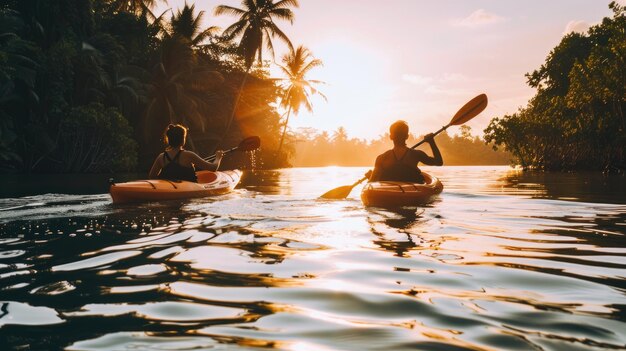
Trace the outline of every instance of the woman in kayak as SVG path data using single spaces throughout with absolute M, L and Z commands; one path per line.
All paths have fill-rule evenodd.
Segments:
M 158 156 L 154 162 L 149 174 L 149 178 L 154 179 L 181 180 L 197 182 L 197 178 L 195 173 L 196 169 L 201 170 L 205 170 L 216 171 L 219 167 L 223 154 L 222 150 L 216 151 L 215 163 L 207 162 L 195 153 L 187 150 L 183 148 L 186 142 L 187 128 L 178 124 L 174 125 L 170 124 L 165 132 L 164 138 L 168 146 L 164 152 Z
M 406 144 L 409 133 L 409 128 L 407 122 L 399 120 L 394 123 L 390 126 L 390 137 L 394 145 L 393 149 L 387 151 L 377 157 L 374 170 L 370 177 L 369 181 L 380 181 L 382 180 L 424 183 L 424 179 L 418 166 L 420 162 L 427 165 L 442 166 L 443 162 L 441 154 L 434 140 L 434 134 L 428 134 L 424 138 L 430 145 L 434 157 L 429 156 L 424 152 L 419 150 L 409 149 Z

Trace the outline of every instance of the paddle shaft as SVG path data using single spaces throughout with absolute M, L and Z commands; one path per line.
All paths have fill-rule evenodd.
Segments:
M 216 160 L 216 156 L 215 154 L 213 155 L 205 158 L 203 159 L 210 162 L 214 162 L 215 158 Z M 223 151 L 223 154 L 225 154 L 229 153 L 233 151 L 235 151 L 240 147 L 238 146 L 227 150 Z
M 449 123 L 448 125 L 444 126 L 440 129 L 434 133 L 433 132 L 433 137 L 439 134 L 447 129 L 450 125 Z M 411 147 L 410 149 L 414 149 L 421 145 L 422 144 L 426 142 L 426 139 L 424 139 L 422 140 Z
M 251 151 L 255 150 L 259 148 L 261 143 L 259 136 L 252 136 L 248 137 L 241 141 L 239 145 L 230 149 L 223 151 L 223 155 L 237 150 L 246 151 Z M 207 161 L 212 162 L 216 159 L 216 154 L 203 159 Z
M 352 185 L 351 187 L 353 188 L 369 178 L 368 176 L 365 176 L 353 184 Z
M 467 122 L 482 112 L 486 108 L 488 101 L 486 94 L 481 94 L 466 103 L 455 115 L 449 123 L 434 133 L 433 132 L 433 137 L 437 135 L 445 130 L 452 125 L 461 125 Z M 413 149 L 426 142 L 426 138 L 411 147 Z

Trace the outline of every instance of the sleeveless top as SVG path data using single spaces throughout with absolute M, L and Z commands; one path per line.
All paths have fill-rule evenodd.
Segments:
M 179 150 L 173 159 L 170 158 L 167 152 L 164 152 L 163 155 L 164 166 L 161 171 L 158 177 L 159 179 L 174 180 L 182 180 L 186 181 L 197 182 L 197 179 L 194 167 L 185 167 L 179 164 L 178 160 L 182 150 Z M 164 162 L 169 161 L 166 163 Z
M 409 148 L 399 160 L 394 152 L 395 151 L 391 150 L 395 160 L 393 164 L 389 167 L 383 168 L 381 174 L 380 180 L 393 181 L 409 182 L 420 183 L 424 183 L 424 179 L 419 168 L 408 165 L 402 162 L 403 158 L 410 152 Z

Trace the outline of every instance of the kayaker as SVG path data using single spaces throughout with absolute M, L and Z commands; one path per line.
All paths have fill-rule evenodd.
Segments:
M 369 179 L 371 181 L 379 181 L 383 180 L 394 181 L 400 181 L 420 183 L 424 183 L 424 179 L 418 166 L 420 162 L 427 165 L 439 166 L 443 165 L 443 160 L 440 152 L 434 140 L 434 136 L 431 132 L 423 138 L 429 143 L 434 157 L 428 156 L 425 152 L 408 148 L 406 144 L 409 134 L 409 129 L 408 124 L 404 121 L 400 120 L 393 123 L 390 127 L 390 137 L 394 145 L 393 149 L 387 151 L 377 157 L 374 170 Z
M 216 151 L 216 157 L 214 163 L 203 160 L 200 156 L 193 152 L 184 149 L 188 129 L 180 124 L 170 124 L 167 128 L 164 134 L 165 141 L 168 146 L 165 151 L 156 158 L 149 173 L 149 179 L 181 180 L 197 182 L 197 178 L 195 172 L 197 170 L 206 170 L 215 171 L 218 169 L 223 156 L 223 150 Z

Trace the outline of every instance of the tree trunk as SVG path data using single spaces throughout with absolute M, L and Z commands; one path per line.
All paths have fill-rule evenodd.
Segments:
M 284 139 L 290 116 L 291 110 L 292 112 L 291 106 L 288 110 L 286 120 L 283 129 L 283 131 L 279 145 L 279 146 L 276 152 L 276 156 L 278 156 L 279 155 L 283 145 Z
M 233 122 L 236 110 L 237 107 L 242 94 L 243 89 L 247 80 L 251 66 L 246 69 L 246 70 L 238 91 L 231 113 L 229 120 L 221 140 L 220 142 L 216 144 L 215 150 L 212 151 L 215 152 L 217 148 L 217 147 L 226 137 L 227 136 Z

